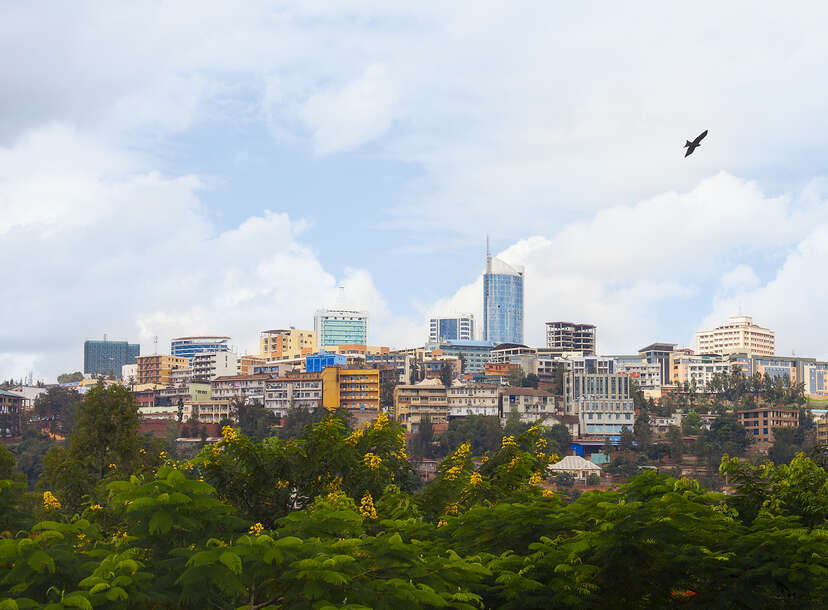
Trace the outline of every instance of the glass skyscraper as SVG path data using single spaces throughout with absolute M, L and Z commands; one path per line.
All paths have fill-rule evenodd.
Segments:
M 222 352 L 231 351 L 229 343 L 231 338 L 227 336 L 191 336 L 187 337 L 179 337 L 171 340 L 170 355 L 191 358 L 195 355 L 206 352 Z
M 524 328 L 524 268 L 510 265 L 488 254 L 486 270 L 484 277 L 484 339 L 494 344 L 507 343 L 523 344 Z
M 126 341 L 106 341 L 86 340 L 84 344 L 84 374 L 95 374 L 112 375 L 117 378 L 121 378 L 122 366 L 136 363 L 136 357 L 140 355 L 140 344 L 131 344 Z
M 316 311 L 314 322 L 314 329 L 319 347 L 334 346 L 348 344 L 367 345 L 367 333 L 368 317 L 366 312 L 342 309 L 325 309 Z

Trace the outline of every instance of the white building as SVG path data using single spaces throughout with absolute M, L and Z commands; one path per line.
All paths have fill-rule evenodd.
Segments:
M 726 324 L 709 331 L 700 331 L 696 333 L 696 354 L 718 354 L 745 353 L 749 355 L 758 355 L 773 356 L 775 352 L 775 336 L 774 331 L 759 326 L 753 323 L 752 317 L 747 315 L 731 316 Z
M 316 335 L 318 344 L 321 348 L 347 344 L 364 345 L 368 344 L 367 336 L 368 316 L 367 312 L 345 309 L 323 309 L 316 312 L 314 320 L 314 331 Z
M 281 418 L 285 417 L 290 408 L 300 408 L 312 411 L 322 405 L 322 380 L 320 375 L 315 373 L 300 373 L 288 376 L 272 379 L 266 382 L 264 406 L 273 412 L 276 416 Z
M 447 398 L 448 408 L 448 419 L 472 415 L 491 416 L 497 416 L 499 412 L 499 393 L 497 384 L 477 383 L 462 384 L 456 380 L 449 389 Z
M 121 378 L 125 384 L 136 383 L 138 378 L 138 364 L 127 364 L 121 366 Z
M 547 391 L 526 387 L 516 387 L 508 386 L 501 389 L 501 398 L 500 417 L 505 423 L 511 412 L 516 411 L 519 415 L 521 421 L 528 423 L 533 423 L 540 419 L 547 425 L 553 425 L 558 422 L 546 423 L 547 419 L 557 413 L 555 396 Z
M 190 361 L 191 375 L 192 380 L 199 381 L 211 381 L 217 377 L 222 376 L 236 376 L 239 364 L 239 355 L 226 351 L 216 352 L 214 351 L 197 353 L 192 356 Z
M 564 397 L 566 414 L 579 416 L 581 435 L 619 436 L 624 425 L 632 431 L 634 424 L 634 404 L 630 395 L 629 376 L 621 374 L 591 374 L 567 372 L 564 377 Z
M 470 341 L 474 340 L 474 335 L 475 331 L 473 314 L 461 314 L 454 316 L 442 316 L 430 318 L 429 323 L 429 328 L 428 345 L 436 345 L 443 341 L 452 340 L 466 340 Z
M 594 474 L 601 475 L 601 468 L 592 462 L 579 456 L 567 456 L 558 462 L 547 467 L 548 471 L 555 474 L 565 473 L 569 473 L 574 475 L 577 480 L 585 480 L 589 474 Z
M 627 374 L 631 379 L 635 381 L 641 390 L 659 390 L 662 384 L 661 375 L 661 364 L 656 362 L 648 362 L 646 358 L 637 355 L 635 356 L 616 356 L 616 372 Z

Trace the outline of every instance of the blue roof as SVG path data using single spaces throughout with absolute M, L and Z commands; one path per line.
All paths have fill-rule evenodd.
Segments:
M 439 345 L 444 345 L 460 347 L 492 347 L 495 345 L 491 342 L 486 341 L 466 340 L 445 340 Z
M 23 395 L 11 392 L 4 390 L 0 390 L 0 395 L 2 395 L 17 398 L 25 398 Z

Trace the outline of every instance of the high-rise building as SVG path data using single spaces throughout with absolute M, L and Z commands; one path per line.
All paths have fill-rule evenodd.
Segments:
M 487 252 L 486 272 L 484 276 L 484 340 L 497 344 L 502 343 L 523 343 L 524 327 L 524 268 L 508 264 Z
M 368 316 L 367 312 L 344 309 L 323 309 L 316 312 L 314 320 L 314 330 L 316 334 L 318 346 L 322 348 L 346 344 L 352 344 L 367 345 L 367 336 Z
M 773 356 L 775 352 L 775 336 L 774 331 L 761 327 L 753 323 L 752 317 L 747 315 L 731 316 L 726 324 L 709 331 L 700 331 L 696 333 L 696 354 L 718 354 L 745 353 L 751 355 L 758 355 Z
M 461 314 L 453 316 L 442 316 L 430 318 L 428 344 L 431 345 L 437 345 L 440 341 L 449 340 L 474 340 L 474 318 L 473 314 Z
M 122 366 L 136 363 L 136 357 L 140 355 L 140 344 L 131 344 L 126 341 L 88 340 L 84 342 L 84 373 L 89 374 L 113 375 L 121 379 Z
M 226 336 L 191 336 L 187 337 L 172 338 L 170 352 L 172 356 L 176 356 L 190 358 L 197 353 L 208 352 L 219 352 L 230 351 L 230 337 Z
M 300 358 L 316 351 L 317 345 L 317 337 L 315 332 L 311 330 L 300 330 L 292 328 L 261 331 L 259 338 L 259 353 L 270 360 L 279 360 L 289 358 Z
M 180 369 L 189 369 L 189 359 L 185 357 L 160 355 L 137 356 L 137 384 L 154 384 L 169 385 L 172 381 L 172 371 Z
M 574 352 L 581 352 L 585 355 L 594 355 L 596 351 L 596 338 L 597 330 L 595 325 L 558 321 L 558 322 L 546 322 L 547 348 L 561 353 Z

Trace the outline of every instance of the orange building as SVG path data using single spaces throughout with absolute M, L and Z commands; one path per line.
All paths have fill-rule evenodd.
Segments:
M 150 355 L 136 357 L 137 369 L 137 384 L 160 384 L 165 386 L 171 384 L 171 374 L 173 370 L 189 367 L 189 358 L 177 356 L 165 355 Z
M 300 358 L 315 352 L 317 348 L 317 337 L 315 332 L 310 330 L 299 330 L 294 328 L 284 329 L 268 330 L 260 332 L 260 355 L 268 360 L 279 360 L 293 358 Z
M 333 367 L 328 367 L 322 371 L 323 406 L 331 411 L 341 407 L 349 409 L 361 410 L 372 409 L 378 411 L 380 400 L 380 371 L 376 369 L 353 369 Z
M 755 409 L 746 410 L 737 412 L 738 421 L 753 439 L 774 442 L 773 430 L 781 428 L 795 428 L 799 426 L 799 410 L 794 408 L 774 407 L 763 407 Z

